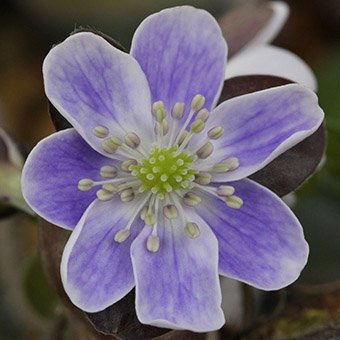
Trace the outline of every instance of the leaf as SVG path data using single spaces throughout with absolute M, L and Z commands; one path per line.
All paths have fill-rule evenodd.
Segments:
M 295 190 L 310 176 L 314 173 L 324 154 L 326 141 L 326 134 L 324 125 L 321 125 L 316 132 L 295 146 L 282 154 L 262 169 L 249 177 L 267 187 L 281 197 Z M 220 102 L 237 96 L 291 83 L 288 79 L 264 75 L 253 75 L 251 76 L 242 76 L 229 79 L 225 81 L 220 100 Z

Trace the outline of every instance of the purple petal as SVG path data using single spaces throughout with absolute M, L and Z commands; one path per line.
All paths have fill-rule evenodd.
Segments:
M 91 146 L 99 152 L 106 155 L 101 145 L 103 139 L 96 137 L 93 133 L 93 129 L 98 126 L 108 127 L 110 135 L 122 138 L 125 133 L 133 131 L 143 136 L 143 140 L 148 139 L 152 136 L 152 128 L 150 92 L 145 75 L 134 58 L 112 46 L 100 36 L 88 32 L 83 32 L 71 36 L 51 50 L 44 61 L 43 71 L 46 95 L 59 112 L 66 118 Z
M 116 196 L 113 200 L 106 202 L 97 200 L 91 204 L 72 233 L 65 247 L 61 264 L 61 274 L 64 287 L 72 302 L 81 309 L 88 312 L 96 312 L 104 309 L 122 298 L 134 287 L 134 280 L 130 254 L 130 245 L 143 226 L 140 222 L 136 222 L 131 228 L 131 234 L 123 243 L 117 243 L 114 239 L 115 233 L 127 225 L 137 207 L 138 202 L 123 203 Z
M 197 332 L 204 332 L 218 329 L 225 323 L 221 306 L 221 295 L 217 267 L 218 260 L 217 253 L 217 241 L 208 226 L 195 214 L 189 218 L 201 226 L 201 235 L 194 239 L 189 238 L 183 231 L 183 226 L 172 227 L 168 221 L 158 227 L 158 235 L 160 239 L 160 248 L 156 253 L 152 253 L 146 249 L 146 240 L 152 231 L 147 225 L 133 243 L 131 249 L 132 260 L 136 282 L 136 309 L 139 320 L 144 323 L 160 327 L 191 330 Z
M 300 223 L 283 201 L 269 190 L 250 180 L 244 180 L 232 183 L 236 190 L 235 194 L 243 199 L 244 205 L 239 209 L 228 208 L 222 199 L 206 194 L 197 212 L 210 226 L 218 239 L 219 247 L 219 268 L 220 274 L 245 282 L 260 289 L 269 290 L 275 290 L 286 286 L 295 281 L 306 264 L 308 255 L 308 245 L 305 240 Z
M 188 6 L 182 6 L 164 10 L 148 17 L 141 23 L 134 36 L 130 53 L 137 59 L 146 75 L 150 85 L 153 101 L 163 100 L 168 111 L 177 102 L 186 102 L 188 112 L 192 98 L 198 94 L 204 95 L 206 99 L 205 107 L 210 109 L 216 105 L 222 87 L 223 76 L 227 55 L 226 43 L 222 36 L 221 31 L 216 21 L 208 12 Z
M 228 157 L 238 157 L 240 165 L 237 169 L 223 174 L 215 174 L 213 180 L 219 182 L 233 181 L 247 177 L 263 167 L 278 156 L 316 131 L 322 122 L 324 114 L 318 105 L 316 95 L 311 91 L 301 86 L 294 84 L 290 84 L 237 97 L 220 104 L 213 112 L 207 123 L 207 129 L 217 126 L 223 126 L 225 131 L 222 137 L 214 142 L 215 151 L 208 159 L 201 163 L 203 167 L 208 167 Z M 194 144 L 196 148 L 200 142 L 200 136 L 195 136 Z
M 90 203 L 96 198 L 96 190 L 82 191 L 78 190 L 78 183 L 80 179 L 87 178 L 94 180 L 102 180 L 100 173 L 100 167 L 104 165 L 113 165 L 114 161 L 99 154 L 92 149 L 80 136 L 74 129 L 69 129 L 55 133 L 39 142 L 30 154 L 24 166 L 22 177 L 22 188 L 25 199 L 35 212 L 52 223 L 67 229 L 73 229 Z
M 263 45 L 265 46 L 257 46 L 238 54 L 227 64 L 226 73 L 226 79 L 238 76 L 247 75 L 267 75 L 281 77 L 288 79 L 305 86 L 316 92 L 317 84 L 314 74 L 310 68 L 301 58 L 287 50 L 278 47 Z

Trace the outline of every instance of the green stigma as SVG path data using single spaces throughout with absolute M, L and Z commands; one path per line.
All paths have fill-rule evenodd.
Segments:
M 197 157 L 185 151 L 178 153 L 178 146 L 173 146 L 169 148 L 162 147 L 162 148 L 155 147 L 150 153 L 148 158 L 143 160 L 137 165 L 131 166 L 131 170 L 132 175 L 137 177 L 141 182 L 140 191 L 150 191 L 155 194 L 157 193 L 163 195 L 177 189 L 181 188 L 186 189 L 190 187 L 191 182 L 195 179 L 195 175 L 199 172 L 191 168 L 192 163 Z

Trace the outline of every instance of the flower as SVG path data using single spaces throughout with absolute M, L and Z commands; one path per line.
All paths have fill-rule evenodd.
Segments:
M 309 66 L 299 57 L 289 51 L 269 44 L 276 36 L 286 21 L 289 13 L 289 7 L 285 2 L 279 1 L 270 1 L 265 3 L 247 4 L 225 14 L 219 21 L 224 36 L 228 44 L 229 52 L 229 59 L 226 70 L 225 79 L 247 75 L 270 75 L 288 79 L 308 87 L 314 91 L 318 88 L 315 77 Z
M 291 84 L 237 97 L 215 107 L 223 83 L 227 47 L 216 20 L 204 10 L 184 6 L 164 10 L 145 19 L 135 33 L 130 55 L 113 47 L 100 37 L 89 32 L 74 34 L 51 50 L 44 61 L 43 70 L 46 94 L 54 106 L 74 127 L 54 134 L 41 141 L 29 155 L 23 171 L 22 186 L 24 196 L 32 208 L 45 219 L 63 228 L 73 230 L 64 250 L 61 267 L 63 285 L 72 302 L 84 311 L 93 312 L 102 310 L 119 300 L 135 287 L 137 316 L 142 323 L 163 327 L 203 332 L 217 329 L 224 324 L 218 274 L 231 277 L 265 290 L 279 289 L 296 280 L 307 261 L 308 247 L 298 220 L 281 200 L 267 189 L 246 178 L 263 167 L 280 154 L 316 131 L 324 118 L 315 94 L 303 86 Z

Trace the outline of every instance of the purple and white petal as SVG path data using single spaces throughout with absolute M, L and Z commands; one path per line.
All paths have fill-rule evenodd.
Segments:
M 198 161 L 198 167 L 207 168 L 230 157 L 236 157 L 239 161 L 239 167 L 235 170 L 224 173 L 215 173 L 212 181 L 221 182 L 235 181 L 247 177 L 262 168 L 278 156 L 316 131 L 323 121 L 324 113 L 318 105 L 316 95 L 308 89 L 296 84 L 291 84 L 269 89 L 241 96 L 225 101 L 216 108 L 207 122 L 207 130 L 220 125 L 224 128 L 224 134 L 218 139 L 213 141 L 215 151 L 210 157 L 202 161 Z M 197 147 L 200 143 L 201 136 L 194 136 L 191 147 Z
M 272 41 L 278 34 L 287 20 L 289 13 L 289 7 L 285 2 L 281 1 L 272 1 L 268 3 L 268 4 L 273 12 L 271 18 L 267 23 L 247 45 L 243 49 L 243 50 L 238 53 L 241 53 L 234 56 L 238 58 L 240 54 L 258 45 L 263 45 Z
M 302 228 L 298 220 L 280 198 L 266 188 L 248 179 L 229 184 L 235 187 L 235 194 L 243 199 L 244 205 L 239 209 L 234 209 L 227 207 L 224 201 L 209 194 L 204 194 L 202 203 L 197 210 L 198 214 L 209 224 L 218 239 L 219 247 L 219 270 L 220 274 L 242 281 L 260 289 L 269 290 L 274 290 L 282 288 L 295 281 L 304 267 L 307 261 L 309 249 L 304 237 Z
M 198 238 L 192 239 L 186 235 L 182 226 L 172 226 L 166 221 L 158 226 L 158 235 L 160 239 L 160 246 L 158 252 L 152 253 L 147 248 L 146 243 L 152 229 L 147 225 L 133 243 L 131 249 L 132 260 L 136 282 L 136 308 L 138 319 L 143 323 L 161 327 L 176 329 L 185 329 L 197 332 L 204 332 L 219 329 L 224 323 L 224 318 L 221 306 L 221 295 L 217 269 L 218 257 L 218 247 L 216 238 L 207 225 L 196 214 L 192 214 L 188 217 L 200 226 L 201 234 Z
M 74 304 L 81 309 L 88 312 L 96 312 L 104 309 L 122 298 L 135 286 L 130 254 L 130 245 L 143 226 L 139 219 L 131 226 L 130 235 L 124 242 L 119 243 L 115 241 L 116 233 L 127 226 L 138 206 L 139 202 L 122 203 L 118 196 L 112 200 L 105 202 L 97 200 L 90 205 L 72 233 L 65 247 L 61 264 L 61 277 L 66 292 Z
M 114 160 L 105 157 L 94 151 L 81 137 L 74 129 L 68 129 L 53 134 L 39 142 L 27 158 L 22 175 L 22 189 L 24 197 L 33 210 L 45 219 L 50 222 L 66 229 L 73 229 L 89 205 L 96 197 L 96 189 L 91 189 L 87 191 L 82 191 L 78 189 L 78 181 L 84 178 L 89 178 L 95 181 L 102 180 L 100 173 L 101 166 L 108 165 L 114 165 Z
M 226 42 L 222 36 L 221 30 L 216 21 L 208 12 L 188 6 L 182 6 L 164 10 L 150 16 L 143 21 L 136 31 L 132 42 L 131 53 L 138 61 L 146 75 L 150 85 L 153 101 L 162 100 L 168 112 L 176 102 L 185 102 L 188 114 L 191 101 L 195 95 L 200 94 L 206 97 L 205 107 L 209 110 L 216 105 L 223 83 L 227 52 Z
M 104 151 L 101 144 L 106 136 L 111 136 L 123 138 L 125 134 L 132 131 L 143 136 L 143 141 L 151 139 L 152 129 L 150 91 L 145 75 L 134 58 L 111 45 L 101 37 L 89 32 L 83 32 L 71 36 L 51 50 L 45 59 L 43 69 L 45 91 L 49 99 L 56 108 L 73 126 L 92 147 L 99 152 L 109 157 L 114 157 Z M 98 137 L 93 131 L 98 126 Z
M 268 75 L 282 77 L 305 86 L 316 92 L 317 84 L 315 76 L 310 68 L 301 58 L 289 51 L 281 48 L 267 45 L 262 46 L 255 46 L 237 55 L 228 62 L 225 77 L 227 79 L 237 76 L 248 75 Z

